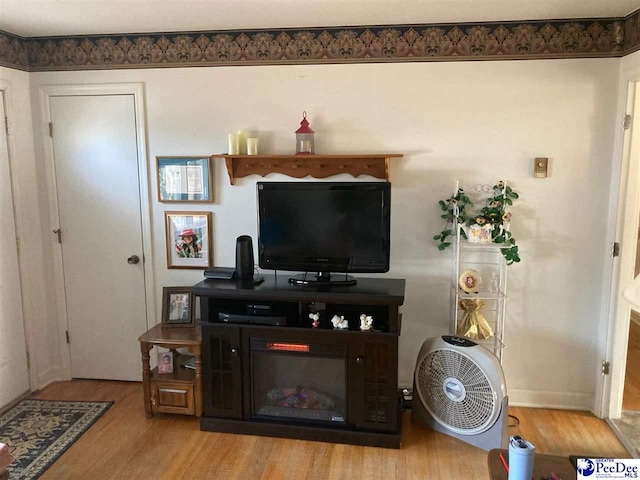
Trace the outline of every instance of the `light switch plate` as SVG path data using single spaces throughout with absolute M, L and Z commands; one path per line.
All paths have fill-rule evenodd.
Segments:
M 548 175 L 548 158 L 544 157 L 538 157 L 540 158 L 535 158 L 534 163 L 534 178 L 546 178 Z

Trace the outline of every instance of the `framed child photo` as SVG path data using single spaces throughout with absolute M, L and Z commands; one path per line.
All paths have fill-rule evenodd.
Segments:
M 158 352 L 158 359 L 157 370 L 159 374 L 168 374 L 173 373 L 173 366 L 174 362 L 173 353 L 164 351 L 166 352 Z
M 165 212 L 167 264 L 168 268 L 201 269 L 209 268 L 212 264 L 212 239 L 211 230 L 212 212 Z
M 163 157 L 156 157 L 157 165 L 158 197 L 159 202 L 212 202 L 212 187 L 213 189 L 211 162 L 209 157 Z
M 163 287 L 162 306 L 162 315 L 161 322 L 162 328 L 179 327 L 195 327 L 195 309 L 194 298 L 190 287 Z

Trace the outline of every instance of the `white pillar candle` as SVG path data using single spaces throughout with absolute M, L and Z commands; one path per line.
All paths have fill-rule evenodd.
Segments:
M 311 153 L 311 142 L 308 140 L 300 140 L 299 145 L 298 152 L 296 153 Z
M 247 154 L 250 155 L 258 155 L 258 138 L 247 138 L 246 144 L 247 146 Z
M 239 138 L 239 149 L 238 153 L 244 155 L 248 154 L 247 153 L 247 131 L 242 130 L 238 130 L 237 134 Z
M 228 154 L 231 155 L 236 155 L 240 154 L 240 138 L 238 134 L 228 134 L 228 144 L 229 142 L 228 150 Z

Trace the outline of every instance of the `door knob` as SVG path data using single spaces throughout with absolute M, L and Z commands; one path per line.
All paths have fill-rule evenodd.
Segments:
M 127 259 L 127 263 L 131 265 L 136 264 L 137 264 L 140 262 L 140 258 L 136 255 L 132 255 Z

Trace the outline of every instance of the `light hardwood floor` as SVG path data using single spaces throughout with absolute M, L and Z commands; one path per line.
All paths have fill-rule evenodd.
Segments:
M 114 405 L 43 475 L 41 479 L 173 479 L 279 480 L 396 479 L 402 480 L 439 479 L 487 479 L 488 475 L 486 452 L 450 437 L 411 423 L 408 412 L 403 417 L 402 447 L 398 450 L 208 432 L 201 432 L 196 418 L 164 414 L 147 420 L 144 413 L 141 383 L 74 380 L 52 384 L 32 397 L 46 399 L 115 401 Z M 537 452 L 560 455 L 579 454 L 602 457 L 627 457 L 628 453 L 605 423 L 588 413 L 542 409 L 511 408 L 509 412 L 519 418 L 520 425 L 509 429 L 509 435 L 520 434 L 536 445 Z
M 630 324 L 626 368 L 622 410 L 640 411 L 640 325 L 632 320 Z

